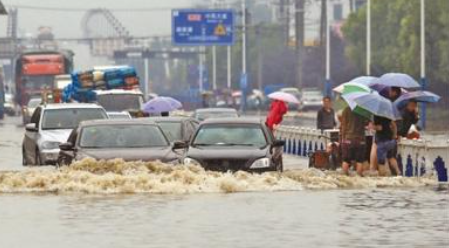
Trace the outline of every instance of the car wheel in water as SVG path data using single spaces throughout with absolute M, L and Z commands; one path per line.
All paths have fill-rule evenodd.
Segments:
M 281 160 L 277 167 L 277 171 L 279 172 L 283 172 L 284 169 L 283 164 L 283 160 Z
M 70 165 L 70 163 L 67 158 L 59 157 L 58 156 L 57 165 L 59 167 L 66 166 Z
M 22 148 L 22 165 L 24 166 L 28 166 L 27 158 L 26 157 L 26 153 L 24 148 Z
M 39 150 L 36 150 L 35 155 L 35 165 L 38 166 L 42 165 L 42 163 L 40 155 Z

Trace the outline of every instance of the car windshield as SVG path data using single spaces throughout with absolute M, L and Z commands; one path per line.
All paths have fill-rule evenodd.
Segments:
M 303 98 L 312 99 L 319 99 L 320 99 L 320 101 L 323 96 L 323 94 L 319 91 L 307 91 L 303 92 Z
M 10 94 L 5 94 L 5 102 L 12 102 L 13 100 L 13 96 Z
M 130 115 L 126 113 L 114 113 L 112 114 L 108 114 L 110 120 L 111 119 L 131 119 Z
M 141 95 L 131 94 L 107 94 L 103 95 L 98 95 L 97 98 L 98 103 L 107 111 L 114 111 L 119 112 L 132 109 L 140 110 L 141 109 L 142 101 L 142 97 Z
M 158 124 L 171 142 L 174 141 L 178 140 L 182 140 L 182 126 L 180 122 L 158 122 Z
M 114 148 L 140 148 L 163 147 L 169 146 L 169 144 L 165 137 L 159 128 L 155 125 L 131 124 L 122 124 L 118 125 L 100 125 L 85 127 L 82 129 L 79 143 L 79 147 L 95 149 Z
M 193 143 L 194 146 L 227 145 L 233 145 L 231 146 L 239 145 L 250 146 L 263 147 L 267 145 L 266 137 L 260 125 L 218 125 L 212 124 L 203 126 L 199 129 Z
M 30 108 L 35 108 L 39 106 L 42 101 L 40 100 L 42 99 L 32 99 L 28 102 L 27 106 Z
M 198 112 L 196 115 L 196 119 L 201 120 L 205 120 L 211 118 L 219 118 L 234 117 L 238 117 L 238 115 L 236 111 L 226 111 L 220 112 L 216 111 L 212 112 Z
M 50 75 L 46 75 L 40 76 L 42 75 L 37 76 L 35 75 L 29 76 L 24 76 L 22 81 L 23 87 L 27 89 L 28 90 L 40 90 L 46 88 L 52 88 L 54 80 L 54 76 Z
M 53 109 L 45 110 L 43 117 L 42 124 L 42 130 L 59 129 L 73 129 L 77 127 L 81 121 L 100 119 L 107 119 L 107 115 L 103 109 L 97 108 L 83 108 L 85 109 L 77 108 L 69 108 L 65 109 Z
M 300 95 L 300 92 L 298 90 L 292 89 L 284 89 L 283 92 L 295 95 L 295 96 Z

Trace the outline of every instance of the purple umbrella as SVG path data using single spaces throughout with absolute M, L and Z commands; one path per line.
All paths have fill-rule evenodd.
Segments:
M 440 97 L 440 96 L 428 91 L 415 91 L 413 92 L 408 92 L 401 95 L 394 103 L 398 108 L 403 108 L 409 101 L 413 100 L 417 102 L 421 102 L 434 103 L 439 101 Z
M 157 97 L 153 99 L 144 104 L 143 109 L 144 113 L 151 113 L 149 114 L 168 112 L 178 109 L 182 108 L 182 103 L 175 99 L 170 97 Z
M 387 73 L 383 75 L 379 78 L 379 79 L 372 82 L 372 86 L 377 85 L 381 85 L 390 87 L 411 88 L 419 88 L 420 86 L 412 77 L 406 74 L 402 73 Z

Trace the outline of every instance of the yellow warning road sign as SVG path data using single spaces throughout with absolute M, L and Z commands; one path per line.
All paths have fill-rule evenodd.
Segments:
M 226 29 L 224 25 L 220 23 L 220 24 L 217 25 L 214 30 L 214 35 L 218 36 L 222 36 L 226 35 Z

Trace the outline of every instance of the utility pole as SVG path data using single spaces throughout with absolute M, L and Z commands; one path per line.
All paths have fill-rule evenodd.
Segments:
M 216 46 L 213 46 L 212 49 L 212 75 L 213 73 L 212 82 L 212 87 L 213 91 L 217 90 L 217 55 Z
M 422 0 L 420 2 L 420 55 L 420 74 L 421 78 L 420 80 L 422 90 L 425 90 L 427 86 L 426 71 L 426 63 L 425 42 L 425 37 L 426 39 L 425 32 L 425 2 L 426 1 Z M 422 103 L 420 107 L 421 107 L 421 112 L 420 110 L 421 116 L 421 126 L 424 130 L 426 127 L 426 104 Z
M 227 46 L 227 88 L 230 90 L 232 87 L 232 78 L 231 80 L 232 74 L 232 65 L 231 50 L 231 46 Z
M 327 1 L 325 0 L 321 0 L 321 7 L 320 30 L 320 53 L 322 57 L 323 55 L 325 59 L 324 70 L 325 74 L 324 83 L 324 95 L 329 96 L 330 94 L 330 66 L 330 38 L 329 25 L 327 11 Z M 322 58 L 321 56 L 320 59 Z
M 286 43 L 287 47 L 289 46 L 290 36 L 290 0 L 285 0 L 285 16 L 286 34 Z
M 199 47 L 199 80 L 198 85 L 199 83 L 199 89 L 200 95 L 203 91 L 203 84 L 204 80 L 203 77 L 204 65 L 203 48 L 201 47 Z
M 146 99 L 148 97 L 149 91 L 149 60 L 147 56 L 145 56 L 144 61 L 144 65 L 145 69 L 144 70 L 144 98 Z
M 247 15 L 246 17 L 247 12 L 246 7 L 246 0 L 242 0 L 242 73 L 245 74 L 246 74 L 246 51 L 246 29 L 246 25 L 247 19 L 246 21 Z
M 323 49 L 324 46 L 324 42 L 326 38 L 325 37 L 327 33 L 326 31 L 327 21 L 327 0 L 321 0 L 321 9 L 320 28 L 320 44 Z
M 371 0 L 367 0 L 367 12 L 366 19 L 367 17 L 366 24 L 366 49 L 366 74 L 367 76 L 371 75 Z
M 330 38 L 331 40 L 330 33 L 330 23 L 326 15 L 326 62 L 325 91 L 325 95 L 327 96 L 331 96 L 331 51 Z
M 353 13 L 354 11 L 354 0 L 349 0 L 349 5 L 350 13 Z
M 232 83 L 232 53 L 231 46 L 227 46 L 227 87 L 231 93 Z M 230 4 L 228 2 L 228 8 L 231 8 Z
M 242 10 L 242 72 L 240 86 L 242 94 L 241 103 L 241 108 L 242 112 L 246 112 L 246 104 L 248 83 L 247 66 L 247 56 L 246 52 L 247 34 L 246 30 L 247 26 L 247 17 L 246 0 L 242 0 L 241 6 Z
M 217 65 L 217 55 L 216 46 L 212 46 L 212 89 L 214 92 L 217 88 L 217 77 L 216 73 L 217 73 L 216 69 Z M 213 1 L 212 6 L 213 9 L 217 8 L 217 1 Z
M 297 78 L 297 87 L 302 88 L 303 84 L 302 80 L 303 68 L 302 62 L 303 58 L 303 54 L 304 32 L 304 14 L 305 0 L 296 0 L 295 3 L 295 27 L 296 45 L 296 49 L 298 66 L 297 71 L 298 69 Z

